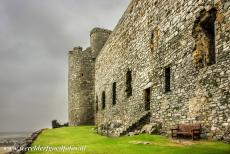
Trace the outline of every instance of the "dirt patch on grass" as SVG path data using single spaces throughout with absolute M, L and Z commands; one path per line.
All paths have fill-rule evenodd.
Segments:
M 131 144 L 136 144 L 136 145 L 140 144 L 145 145 L 151 145 L 165 147 L 182 147 L 186 145 L 192 145 L 190 144 L 183 144 L 179 142 L 172 142 L 174 141 L 165 142 L 155 141 L 157 142 L 149 141 L 141 141 L 136 140 L 128 142 Z
M 184 145 L 184 146 L 187 145 L 192 145 L 197 144 L 193 141 L 189 140 L 178 139 L 176 140 L 172 139 L 171 141 L 173 144 Z
M 131 141 L 128 143 L 135 144 L 141 144 L 145 145 L 152 144 L 152 142 L 148 141 Z
M 195 141 L 182 139 L 171 139 L 171 143 L 184 146 L 188 146 L 192 145 L 203 144 L 208 145 L 209 144 L 210 145 L 215 143 L 200 140 L 199 141 Z

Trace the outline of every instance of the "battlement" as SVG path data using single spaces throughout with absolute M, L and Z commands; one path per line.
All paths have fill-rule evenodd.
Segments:
M 109 37 L 112 32 L 111 30 L 101 28 L 97 27 L 95 28 L 93 28 L 90 33 L 90 41 L 91 47 L 89 47 L 84 50 L 83 49 L 81 46 L 75 47 L 74 46 L 73 50 L 69 51 L 69 54 L 78 53 L 90 53 L 92 58 L 95 59 L 98 55 L 105 44 Z
M 69 54 L 73 54 L 75 52 L 82 52 L 83 48 L 80 46 L 76 47 L 74 47 L 73 50 L 69 51 Z
M 74 47 L 73 50 L 69 51 L 69 54 L 78 53 L 80 53 L 82 55 L 89 54 L 89 52 L 91 56 L 92 52 L 92 48 L 91 47 L 87 47 L 84 51 L 83 48 L 80 46 L 76 47 Z
M 74 47 L 73 50 L 76 51 L 82 51 L 84 49 L 80 46 L 76 47 Z
M 90 33 L 90 36 L 94 34 L 95 33 L 102 33 L 111 34 L 112 32 L 112 31 L 107 29 L 96 27 L 92 29 Z
M 92 48 L 91 47 L 87 47 L 83 52 L 91 52 L 92 50 Z

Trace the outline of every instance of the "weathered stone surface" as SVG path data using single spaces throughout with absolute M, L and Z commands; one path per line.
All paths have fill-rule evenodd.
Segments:
M 84 125 L 91 125 L 95 123 L 94 115 L 95 109 L 95 95 L 94 91 L 95 75 L 95 59 L 104 45 L 109 36 L 111 31 L 104 29 L 98 28 L 94 28 L 91 32 L 90 37 L 91 47 L 90 47 L 83 51 L 82 47 L 74 47 L 73 51 L 69 51 L 69 69 L 68 84 L 69 82 L 68 89 L 68 99 L 69 121 L 69 126 Z
M 160 133 L 170 134 L 170 129 L 181 123 L 201 123 L 203 130 L 202 137 L 221 139 L 229 138 L 230 96 L 229 88 L 230 86 L 230 26 L 230 14 L 229 5 L 226 0 L 207 1 L 205 0 L 163 0 L 159 1 L 155 0 L 133 0 L 116 27 L 103 47 L 97 48 L 100 53 L 96 54 L 95 70 L 92 68 L 92 77 L 82 80 L 79 75 L 81 71 L 78 67 L 86 67 L 82 63 L 78 62 L 81 57 L 74 51 L 76 62 L 70 59 L 70 66 L 73 73 L 70 73 L 69 100 L 70 121 L 77 121 L 79 115 L 86 117 L 93 112 L 92 108 L 86 112 L 86 104 L 90 104 L 90 107 L 95 101 L 94 108 L 98 107 L 98 111 L 95 114 L 95 122 L 98 127 L 98 133 L 110 136 L 118 136 L 129 128 L 143 117 L 146 110 L 146 89 L 150 88 L 150 123 L 154 123 L 160 126 Z M 132 92 L 131 96 L 127 96 L 127 72 L 131 70 L 131 86 Z M 116 81 L 116 105 L 113 104 L 113 90 L 112 85 Z M 209 37 L 209 28 L 205 26 L 214 24 L 214 36 Z M 214 9 L 216 11 L 218 19 L 208 17 L 213 15 L 210 11 Z M 102 93 L 105 92 L 105 109 L 102 108 Z M 86 83 L 89 82 L 90 91 L 86 86 L 78 87 L 79 83 Z M 214 48 L 215 58 L 209 56 L 210 48 Z M 196 67 L 201 58 L 206 62 L 199 67 Z M 170 76 L 166 76 L 165 69 L 170 68 Z M 206 20 L 211 18 L 215 22 L 207 24 L 210 20 Z M 167 86 L 166 78 L 171 80 Z M 87 91 L 84 95 L 78 91 Z M 86 99 L 93 102 L 82 101 L 85 97 Z M 209 58 L 214 58 L 211 64 Z M 165 92 L 165 87 L 171 88 Z M 194 28 L 197 33 L 193 36 Z M 202 43 L 198 47 L 200 39 Z M 78 104 L 82 104 L 81 109 Z M 197 62 L 194 58 L 198 58 Z
M 225 2 L 224 6 L 224 10 L 227 11 L 228 10 L 230 6 L 230 2 Z
M 162 124 L 161 132 L 170 133 L 170 129 L 180 123 L 201 123 L 202 125 L 204 134 L 211 138 L 218 136 L 230 136 L 225 133 L 230 113 L 229 104 L 230 95 L 229 94 L 229 65 L 230 53 L 229 32 L 226 32 L 225 25 L 229 24 L 229 10 L 224 10 L 225 1 L 219 1 L 215 8 L 220 20 L 215 22 L 215 63 L 211 65 L 207 65 L 197 70 L 193 62 L 193 52 L 196 44 L 192 33 L 196 19 L 201 15 L 201 10 L 210 11 L 213 7 L 212 2 L 201 0 L 198 2 L 194 0 L 186 1 L 179 0 L 171 1 L 162 0 L 158 2 L 145 0 L 134 0 L 132 2 L 108 40 L 96 60 L 95 85 L 95 93 L 100 99 L 102 91 L 106 91 L 106 110 L 101 109 L 97 114 L 97 120 L 99 125 L 108 122 L 113 123 L 113 121 L 121 120 L 123 125 L 127 125 L 139 115 L 145 111 L 144 89 L 147 84 L 152 82 L 151 93 L 151 105 L 150 110 L 152 114 L 151 119 L 151 123 Z M 126 84 L 126 73 L 129 68 L 132 72 L 132 77 L 133 95 L 127 99 L 125 92 Z M 165 92 L 164 68 L 170 66 L 171 70 L 171 92 Z M 117 104 L 112 106 L 111 87 L 113 82 L 117 82 Z M 212 126 L 217 129 L 211 130 Z M 205 16 L 200 20 L 205 20 Z M 208 51 L 209 47 L 205 49 Z M 99 105 L 101 103 L 99 98 Z
M 153 123 L 152 124 L 148 124 L 143 127 L 140 132 L 142 133 L 155 134 L 159 134 L 160 133 L 159 130 L 160 129 L 158 125 Z

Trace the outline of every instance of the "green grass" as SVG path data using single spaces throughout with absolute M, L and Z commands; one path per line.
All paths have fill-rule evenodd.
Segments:
M 132 154 L 230 154 L 230 145 L 219 142 L 204 141 L 200 141 L 190 142 L 193 144 L 186 145 L 173 142 L 169 139 L 163 136 L 151 135 L 144 134 L 135 136 L 128 136 L 117 138 L 110 138 L 96 134 L 92 129 L 94 127 L 86 126 L 80 127 L 69 127 L 57 129 L 43 131 L 42 133 L 33 144 L 33 146 L 49 146 L 53 147 L 64 146 L 86 146 L 86 151 L 76 151 L 72 152 L 68 151 L 62 152 L 45 152 L 31 151 L 26 154 L 33 154 L 37 153 L 44 154 L 48 153 L 51 154 L 64 154 L 62 153 L 71 154 Z M 147 141 L 151 143 L 146 145 L 142 144 L 133 144 L 137 141 Z

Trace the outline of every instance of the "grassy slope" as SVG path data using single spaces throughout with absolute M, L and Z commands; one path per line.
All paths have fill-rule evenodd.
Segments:
M 90 154 L 230 154 L 230 145 L 219 142 L 196 141 L 194 145 L 182 145 L 171 142 L 168 138 L 161 136 L 155 136 L 145 134 L 136 136 L 115 138 L 106 138 L 108 137 L 98 135 L 92 131 L 93 127 L 85 126 L 83 127 L 73 127 L 63 128 L 51 130 L 45 130 L 38 138 L 34 143 L 33 146 L 63 146 L 61 145 L 68 146 L 82 146 L 86 145 L 86 151 L 82 152 L 77 152 L 75 151 L 71 153 Z M 135 144 L 129 143 L 133 141 L 149 141 L 153 144 L 146 145 L 140 144 Z M 70 150 L 65 152 L 46 152 L 51 154 L 65 153 L 71 154 Z M 28 152 L 28 154 L 40 153 L 44 154 L 45 152 L 37 152 Z

